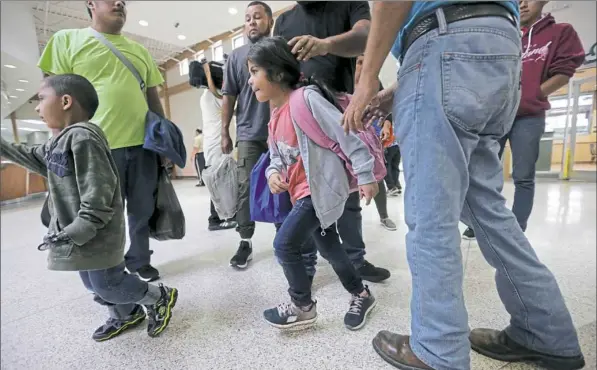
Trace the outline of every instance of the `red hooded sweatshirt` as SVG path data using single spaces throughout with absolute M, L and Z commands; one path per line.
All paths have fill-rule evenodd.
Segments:
M 577 68 L 584 62 L 585 53 L 578 35 L 571 25 L 563 23 L 557 24 L 553 16 L 547 14 L 528 28 L 523 28 L 522 43 L 522 96 L 517 116 L 545 116 L 545 112 L 551 108 L 547 98 L 541 96 L 540 85 L 553 76 L 561 74 L 572 78 Z

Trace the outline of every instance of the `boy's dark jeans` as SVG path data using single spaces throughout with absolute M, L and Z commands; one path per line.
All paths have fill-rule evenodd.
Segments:
M 505 147 L 506 141 L 510 142 L 513 166 L 512 171 L 512 175 L 515 188 L 514 200 L 512 210 L 522 230 L 525 231 L 527 227 L 527 223 L 532 210 L 534 201 L 535 185 L 536 163 L 538 159 L 541 138 L 545 130 L 546 121 L 544 117 L 518 117 L 515 120 L 508 134 L 499 141 L 500 145 L 499 157 L 501 158 Z
M 159 162 L 157 154 L 138 146 L 125 148 L 113 149 L 112 154 L 118 169 L 123 205 L 126 199 L 130 243 L 130 247 L 125 256 L 126 267 L 133 272 L 146 265 L 150 265 L 151 252 L 149 248 L 149 227 L 148 223 L 154 211 L 155 205 L 155 194 L 157 187 Z
M 362 292 L 364 288 L 362 281 L 357 271 L 349 259 L 345 250 L 342 246 L 334 226 L 322 231 L 310 197 L 306 197 L 297 201 L 292 210 L 277 232 L 274 241 L 274 247 L 276 256 L 283 269 L 289 285 L 289 293 L 293 302 L 299 306 L 306 306 L 311 304 L 311 284 L 306 268 L 302 253 L 302 247 L 312 237 L 322 257 L 329 261 L 345 289 L 352 294 L 357 294 Z

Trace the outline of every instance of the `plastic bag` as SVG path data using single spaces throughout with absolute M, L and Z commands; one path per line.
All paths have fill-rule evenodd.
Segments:
M 156 198 L 156 205 L 152 216 L 149 221 L 150 237 L 159 241 L 172 240 L 181 240 L 185 235 L 185 217 L 169 175 L 167 169 L 160 166 L 158 178 L 158 184 Z
M 292 209 L 292 206 L 289 194 L 286 192 L 279 194 L 271 194 L 266 176 L 266 170 L 270 163 L 269 151 L 262 155 L 257 163 L 252 170 L 250 178 L 250 212 L 252 221 L 270 223 L 282 223 Z
M 238 184 L 237 165 L 235 160 L 230 155 L 226 155 L 219 158 L 216 163 L 205 169 L 202 174 L 203 180 L 210 194 L 212 201 L 220 219 L 225 220 L 234 217 L 237 211 L 238 195 Z

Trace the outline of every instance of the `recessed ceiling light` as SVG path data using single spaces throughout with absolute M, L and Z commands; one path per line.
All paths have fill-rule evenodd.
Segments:
M 24 92 L 25 90 L 20 88 L 16 88 L 15 90 L 20 92 Z
M 140 20 L 139 23 L 140 25 L 146 27 L 148 26 L 148 22 L 144 20 Z
M 13 99 L 17 99 L 18 97 L 19 96 L 10 95 L 9 98 Z
M 236 8 L 232 7 L 231 6 L 228 10 L 228 11 L 231 15 L 235 15 L 239 12 L 238 11 Z
M 4 67 L 12 69 L 18 68 L 16 66 L 9 64 L 5 64 Z
M 177 38 L 180 40 L 185 40 L 186 38 L 186 36 L 181 34 L 182 35 L 178 35 Z
M 18 81 L 22 83 L 29 83 L 29 81 L 24 79 L 19 79 Z

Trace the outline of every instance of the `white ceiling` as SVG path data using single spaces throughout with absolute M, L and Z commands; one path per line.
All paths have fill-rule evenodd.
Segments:
M 1 52 L 1 76 L 2 80 L 1 117 L 5 117 L 25 103 L 36 94 L 42 79 L 42 74 L 38 68 L 34 65 L 24 62 L 16 58 L 7 53 Z M 17 68 L 8 68 L 4 65 L 11 65 Z

